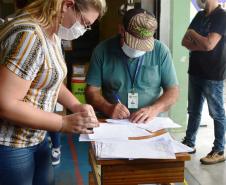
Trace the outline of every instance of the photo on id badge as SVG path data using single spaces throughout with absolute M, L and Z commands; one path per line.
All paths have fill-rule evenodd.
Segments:
M 138 107 L 138 93 L 128 93 L 128 108 L 131 109 L 137 109 Z

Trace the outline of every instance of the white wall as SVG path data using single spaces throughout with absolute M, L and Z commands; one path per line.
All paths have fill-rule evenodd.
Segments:
M 170 5 L 171 0 L 161 0 L 161 4 L 160 21 L 160 40 L 165 43 L 169 48 L 170 45 L 170 9 L 171 9 Z M 141 0 L 142 5 L 142 9 L 143 8 L 151 12 L 154 12 L 154 0 Z
M 164 43 L 169 47 L 170 47 L 170 34 L 171 18 L 170 14 L 171 8 L 171 0 L 161 0 L 161 5 L 160 22 L 160 40 Z

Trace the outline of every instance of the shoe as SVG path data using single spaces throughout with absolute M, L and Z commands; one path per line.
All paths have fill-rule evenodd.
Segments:
M 52 165 L 54 166 L 59 164 L 60 163 L 61 153 L 60 148 L 53 148 L 52 151 L 52 157 L 51 155 L 52 161 Z
M 196 153 L 196 149 L 195 146 L 193 146 L 190 142 L 186 142 L 188 141 L 184 138 L 181 143 L 191 148 L 192 149 L 194 150 L 191 151 L 187 153 L 192 154 Z
M 214 164 L 225 161 L 224 152 L 225 151 L 217 152 L 212 150 L 208 155 L 207 153 L 207 156 L 200 159 L 200 162 L 205 165 L 209 165 Z

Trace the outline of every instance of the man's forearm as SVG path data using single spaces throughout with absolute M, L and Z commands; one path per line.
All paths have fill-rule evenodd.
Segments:
M 187 48 L 188 50 L 193 51 L 198 51 L 203 49 L 201 48 L 200 47 L 200 46 L 196 44 L 188 34 L 187 33 L 183 39 L 182 43 L 182 47 L 183 46 Z
M 58 102 L 68 109 L 73 112 L 74 111 L 73 108 L 75 105 L 80 104 L 80 103 L 72 93 L 68 90 L 64 84 L 62 84 L 59 92 L 58 98 Z
M 207 37 L 204 37 L 197 33 L 198 32 L 193 31 L 191 33 L 190 31 L 190 36 L 191 38 L 197 46 L 199 49 L 199 51 L 207 51 L 210 45 L 210 43 Z
M 112 104 L 107 101 L 99 92 L 92 92 L 86 91 L 86 99 L 88 102 L 90 104 L 96 109 L 107 115 L 109 115 L 110 114 L 110 110 L 112 106 Z
M 150 106 L 157 111 L 158 111 L 158 113 L 164 112 L 168 110 L 177 100 L 177 99 L 179 96 L 179 90 L 178 86 L 174 86 L 174 87 L 169 88 L 164 91 L 163 93 L 155 103 Z

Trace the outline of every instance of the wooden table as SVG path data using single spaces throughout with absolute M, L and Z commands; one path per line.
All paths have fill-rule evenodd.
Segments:
M 101 160 L 96 157 L 94 149 L 93 144 L 90 144 L 89 151 L 89 158 L 90 164 L 92 168 L 92 172 L 89 173 L 89 185 L 132 185 L 145 184 L 158 183 L 163 185 L 172 183 L 177 182 L 184 182 L 184 169 L 185 161 L 190 160 L 190 155 L 187 153 L 176 154 L 176 159 L 137 159 L 135 160 L 119 159 Z

